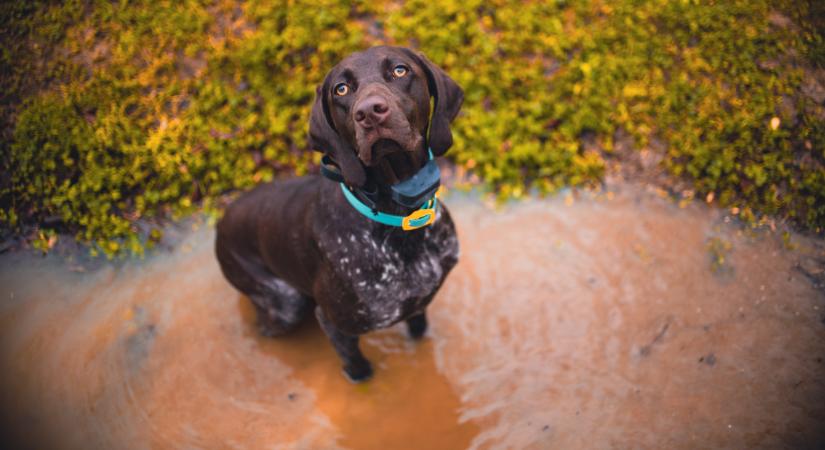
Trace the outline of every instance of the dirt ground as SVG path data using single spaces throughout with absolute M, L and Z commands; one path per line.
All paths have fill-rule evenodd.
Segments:
M 213 255 L 213 230 L 206 225 L 184 233 L 175 248 L 146 259 L 90 269 L 60 257 L 17 252 L 0 256 L 0 394 L 4 440 L 28 448 L 82 449 L 203 448 L 347 449 L 740 448 L 825 448 L 825 242 L 793 234 L 785 241 L 778 232 L 748 230 L 726 221 L 725 212 L 699 203 L 679 205 L 641 187 L 621 183 L 600 194 L 562 194 L 547 200 L 530 200 L 493 210 L 475 195 L 451 194 L 446 201 L 459 227 L 461 260 L 429 308 L 431 328 L 424 342 L 411 343 L 400 326 L 365 336 L 362 347 L 377 369 L 373 380 L 358 386 L 345 381 L 331 346 L 312 320 L 288 338 L 270 339 L 256 335 L 251 305 L 222 278 Z

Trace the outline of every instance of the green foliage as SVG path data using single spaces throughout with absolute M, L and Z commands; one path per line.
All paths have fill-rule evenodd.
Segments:
M 200 207 L 213 212 L 221 195 L 285 173 L 303 174 L 314 166 L 316 156 L 305 145 L 306 124 L 315 88 L 329 68 L 350 52 L 379 42 L 416 47 L 449 72 L 465 89 L 466 103 L 454 129 L 455 145 L 449 155 L 461 170 L 472 171 L 502 198 L 519 196 L 532 187 L 542 192 L 600 181 L 618 133 L 630 133 L 638 148 L 646 148 L 653 137 L 668 144 L 664 165 L 674 174 L 692 179 L 699 194 L 713 192 L 722 205 L 740 206 L 745 217 L 780 213 L 813 230 L 825 227 L 825 111 L 799 91 L 806 80 L 803 56 L 816 63 L 823 41 L 805 20 L 818 10 L 814 3 L 792 2 L 788 14 L 801 25 L 777 25 L 769 1 L 700 2 L 659 0 L 610 2 L 586 1 L 406 2 L 402 4 L 286 1 L 167 1 L 109 2 L 100 0 L 57 5 L 13 2 L 3 6 L 3 25 L 11 46 L 4 41 L 2 87 L 13 95 L 4 122 L 13 132 L 3 145 L 5 172 L 0 189 L 0 219 L 8 229 L 44 223 L 39 245 L 47 249 L 56 229 L 73 232 L 110 256 L 126 250 L 137 253 L 159 236 L 159 217 L 177 217 Z M 582 145 L 583 135 L 595 136 L 596 149 Z
M 708 239 L 706 244 L 710 260 L 711 270 L 715 273 L 719 274 L 730 270 L 730 266 L 726 264 L 726 257 L 731 251 L 733 247 L 732 243 L 719 237 L 713 237 Z

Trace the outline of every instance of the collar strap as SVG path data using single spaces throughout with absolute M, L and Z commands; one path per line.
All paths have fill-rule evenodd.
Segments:
M 322 175 L 326 178 L 339 183 L 343 183 L 344 179 L 341 173 L 336 169 L 332 160 L 328 155 L 323 155 L 321 161 L 320 170 Z
M 384 213 L 376 210 L 374 193 L 358 190 L 368 204 L 358 198 L 353 190 L 347 187 L 341 174 L 335 166 L 333 161 L 325 154 L 321 162 L 321 172 L 323 176 L 340 184 L 345 197 L 353 208 L 366 217 L 374 221 L 391 226 L 400 227 L 407 231 L 417 229 L 431 224 L 435 221 L 437 204 L 436 192 L 437 184 L 431 188 L 432 196 L 417 210 L 406 216 L 401 216 Z M 431 165 L 434 158 L 432 151 L 428 149 L 428 158 Z M 437 166 L 435 166 L 436 172 L 435 176 L 438 177 Z
M 414 230 L 432 224 L 436 219 L 437 198 L 435 195 L 418 209 L 407 216 L 394 215 L 381 212 L 374 209 L 360 201 L 352 191 L 343 183 L 339 183 L 346 199 L 347 199 L 351 206 L 364 216 L 376 222 L 391 226 L 400 227 L 406 231 Z

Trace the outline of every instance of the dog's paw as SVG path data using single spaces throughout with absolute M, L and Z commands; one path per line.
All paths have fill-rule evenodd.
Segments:
M 358 364 L 354 364 L 343 366 L 343 373 L 350 382 L 357 383 L 365 382 L 371 378 L 373 374 L 373 370 L 368 360 L 364 360 Z
M 417 340 L 422 338 L 426 332 L 428 327 L 426 316 L 422 314 L 418 316 L 413 317 L 407 320 L 408 333 L 411 338 Z

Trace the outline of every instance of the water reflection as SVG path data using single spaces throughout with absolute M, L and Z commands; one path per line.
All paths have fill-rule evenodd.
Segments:
M 630 186 L 621 186 L 614 199 L 589 198 L 567 206 L 563 200 L 531 201 L 493 213 L 474 199 L 448 199 L 463 246 L 460 262 L 431 306 L 431 335 L 419 344 L 407 340 L 401 326 L 366 336 L 363 348 L 377 369 L 373 381 L 354 387 L 341 376 L 338 359 L 312 319 L 287 338 L 267 339 L 255 334 L 250 304 L 222 279 L 212 254 L 212 232 L 207 228 L 190 234 L 174 253 L 119 267 L 76 273 L 58 259 L 6 254 L 0 260 L 0 398 L 4 433 L 24 448 L 83 448 L 437 448 L 774 447 L 814 447 L 825 443 L 825 362 L 825 298 L 795 266 L 825 257 L 821 242 L 794 236 L 798 249 L 787 251 L 775 236 L 741 232 L 722 223 L 720 213 L 695 205 L 684 209 Z M 710 238 L 732 243 L 723 270 L 714 270 Z

